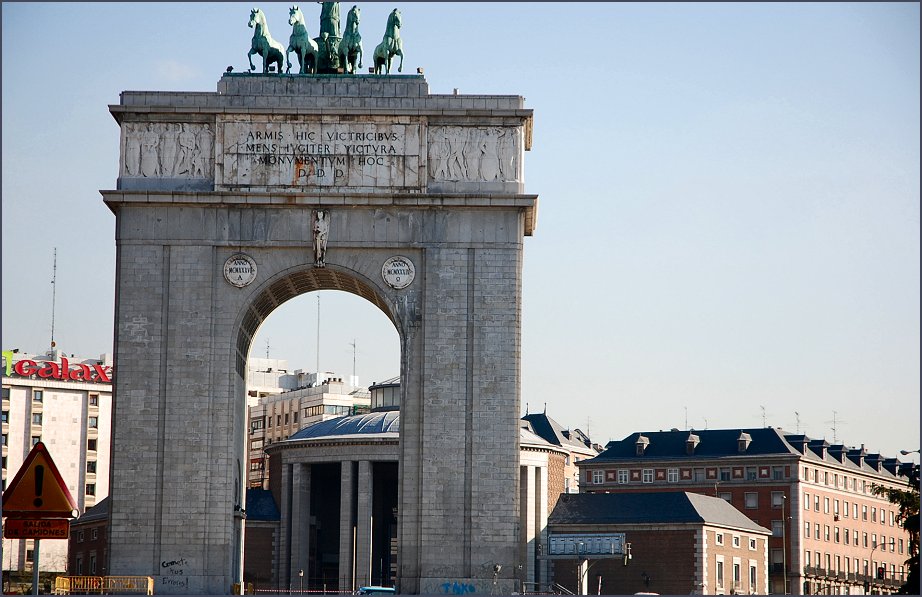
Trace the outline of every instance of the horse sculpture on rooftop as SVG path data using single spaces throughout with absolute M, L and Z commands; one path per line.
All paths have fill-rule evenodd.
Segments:
M 316 72 L 317 56 L 319 49 L 315 41 L 308 36 L 303 14 L 296 4 L 290 8 L 289 24 L 293 26 L 286 54 L 287 65 L 286 73 L 291 70 L 290 53 L 294 52 L 299 59 L 299 74 L 311 74 Z
M 375 74 L 381 74 L 383 69 L 384 74 L 389 74 L 390 70 L 392 57 L 396 55 L 400 55 L 400 64 L 398 68 L 398 72 L 402 72 L 403 55 L 402 48 L 402 43 L 399 32 L 401 25 L 401 13 L 395 8 L 390 14 L 388 18 L 386 30 L 383 40 L 375 49 L 374 54 L 374 70 Z
M 268 29 L 265 14 L 258 8 L 252 8 L 248 26 L 255 29 L 248 57 L 250 71 L 255 70 L 252 60 L 252 55 L 259 54 L 263 59 L 263 74 L 268 73 L 270 64 L 277 64 L 276 72 L 280 73 L 285 60 L 284 54 L 285 48 L 271 37 Z
M 360 19 L 360 10 L 357 6 L 353 6 L 350 10 L 347 17 L 347 22 L 338 51 L 340 58 L 340 63 L 343 67 L 345 73 L 356 74 L 356 68 L 362 68 L 362 56 L 363 50 L 361 36 L 358 31 L 358 27 Z

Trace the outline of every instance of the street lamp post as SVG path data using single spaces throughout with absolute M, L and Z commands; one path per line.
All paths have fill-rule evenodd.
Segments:
M 889 545 L 892 552 L 894 548 L 895 543 L 895 539 L 891 539 L 890 541 L 877 544 L 872 548 L 869 558 L 869 562 L 873 570 L 870 570 L 872 579 L 877 580 L 876 567 L 874 566 L 873 553 L 882 545 Z M 884 566 L 885 570 L 886 568 L 885 564 Z
M 303 594 L 303 577 L 304 573 L 303 569 L 299 569 L 298 575 L 299 577 L 299 594 Z

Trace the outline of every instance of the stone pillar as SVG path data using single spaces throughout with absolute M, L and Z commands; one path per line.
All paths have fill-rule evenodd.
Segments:
M 341 466 L 341 487 L 340 520 L 339 565 L 339 591 L 344 592 L 353 592 L 354 552 L 353 496 L 353 461 L 342 461 Z
M 538 467 L 536 471 L 535 486 L 536 537 L 538 542 L 542 547 L 544 553 L 547 553 L 548 546 L 548 467 Z M 546 586 L 550 578 L 550 560 L 537 560 L 536 566 L 535 582 Z
M 311 488 L 311 474 L 310 465 L 304 464 L 293 464 L 291 479 L 290 560 L 290 586 L 295 587 L 300 585 L 300 579 L 298 574 L 299 570 L 303 570 L 304 576 L 308 578 L 309 548 L 310 502 Z
M 372 463 L 366 460 L 358 462 L 358 479 L 355 560 L 356 580 L 356 587 L 371 585 L 372 535 L 373 524 L 372 517 L 373 484 Z
M 283 520 L 288 522 L 280 528 L 279 537 L 279 562 L 278 579 L 282 589 L 289 589 L 291 580 L 291 550 L 292 520 L 291 516 L 292 508 L 292 480 L 293 474 L 292 465 L 283 462 L 281 468 L 281 493 L 279 505 Z
M 525 541 L 525 552 L 526 570 L 525 581 L 529 583 L 535 583 L 536 531 L 536 512 L 537 508 L 536 499 L 536 466 L 526 466 L 525 477 L 523 481 L 523 497 L 521 508 L 526 517 L 522 529 Z

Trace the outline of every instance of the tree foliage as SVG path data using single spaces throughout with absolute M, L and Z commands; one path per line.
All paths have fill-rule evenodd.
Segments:
M 909 571 L 905 584 L 899 589 L 899 594 L 920 595 L 919 560 L 920 513 L 919 467 L 914 466 L 906 489 L 896 489 L 874 484 L 872 488 L 872 494 L 885 497 L 900 509 L 896 521 L 909 534 L 908 551 L 909 556 L 905 562 Z

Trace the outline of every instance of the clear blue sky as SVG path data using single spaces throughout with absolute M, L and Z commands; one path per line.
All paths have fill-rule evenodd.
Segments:
M 360 3 L 365 48 L 369 55 L 383 33 L 387 13 L 396 5 L 402 10 L 406 73 L 423 66 L 432 93 L 520 94 L 535 112 L 534 145 L 525 162 L 527 191 L 541 196 L 538 229 L 525 245 L 522 408 L 546 410 L 563 424 L 586 429 L 601 443 L 633 432 L 686 426 L 714 428 L 761 426 L 763 405 L 767 424 L 795 431 L 797 411 L 802 432 L 832 441 L 834 410 L 838 440 L 888 454 L 919 447 L 920 292 L 919 4 L 563 4 Z M 50 340 L 52 250 L 59 248 L 55 338 L 65 351 L 91 356 L 111 350 L 114 282 L 114 219 L 97 190 L 115 188 L 119 130 L 107 110 L 123 90 L 212 91 L 228 64 L 243 72 L 252 32 L 246 25 L 251 4 L 88 4 L 4 3 L 2 7 L 2 149 L 3 347 L 41 352 Z M 358 344 L 358 373 L 365 383 L 397 374 L 398 335 L 375 307 L 349 295 L 322 293 L 321 368 L 351 374 L 353 338 Z M 288 359 L 293 367 L 314 368 L 317 300 L 313 294 L 287 303 L 267 321 L 252 351 Z M 287 4 L 262 2 L 274 38 L 288 40 Z M 319 5 L 302 4 L 312 34 L 318 29 Z

